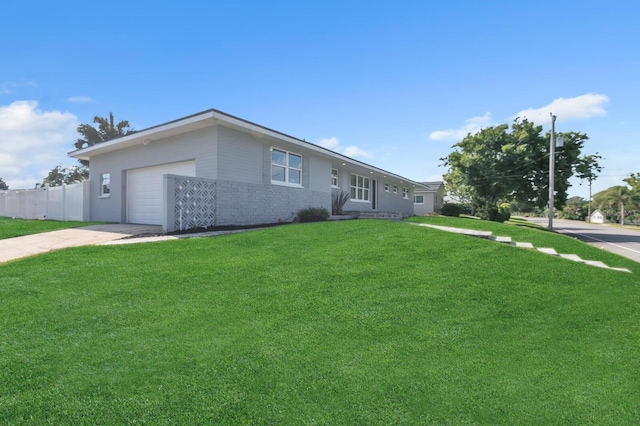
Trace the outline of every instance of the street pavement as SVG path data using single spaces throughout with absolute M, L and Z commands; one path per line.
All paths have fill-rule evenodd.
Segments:
M 640 229 L 636 230 L 628 227 L 623 228 L 618 226 L 606 224 L 595 224 L 579 221 L 553 219 L 553 228 L 554 231 L 574 237 L 591 245 L 617 254 L 623 256 L 640 263 Z M 548 218 L 541 218 L 527 217 L 526 219 L 530 221 L 546 227 L 548 226 Z

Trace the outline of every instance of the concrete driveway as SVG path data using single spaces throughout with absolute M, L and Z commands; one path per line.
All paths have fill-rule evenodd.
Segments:
M 0 263 L 50 251 L 64 248 L 99 244 L 137 235 L 162 234 L 162 227 L 153 225 L 117 224 L 106 224 L 67 229 L 0 240 Z

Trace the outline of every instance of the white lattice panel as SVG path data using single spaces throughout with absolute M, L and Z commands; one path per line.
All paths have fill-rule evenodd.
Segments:
M 179 230 L 185 230 L 193 228 L 204 228 L 216 225 L 216 210 L 215 206 L 216 190 L 216 183 L 211 181 L 206 181 L 197 179 L 177 178 L 175 189 L 175 228 Z

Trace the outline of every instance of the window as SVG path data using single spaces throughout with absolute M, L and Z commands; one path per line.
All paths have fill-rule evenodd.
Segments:
M 393 185 L 393 193 L 396 194 L 398 193 L 398 190 L 397 185 Z
M 102 197 L 106 197 L 110 196 L 110 173 L 102 173 L 100 176 L 100 196 Z
M 415 195 L 414 198 L 414 204 L 424 204 L 424 195 Z
M 389 192 L 389 184 L 388 182 L 384 182 L 384 190 L 385 192 Z
M 336 169 L 332 169 L 331 174 L 331 183 L 332 187 L 338 187 L 338 170 Z
M 302 156 L 300 155 L 273 148 L 271 150 L 271 179 L 272 183 L 279 183 L 300 186 L 302 186 Z
M 370 185 L 370 178 L 358 175 L 352 174 L 351 177 L 351 190 L 350 194 L 353 201 L 369 201 Z
M 409 188 L 403 188 L 402 190 L 403 198 L 405 199 L 409 199 L 409 190 L 410 192 Z

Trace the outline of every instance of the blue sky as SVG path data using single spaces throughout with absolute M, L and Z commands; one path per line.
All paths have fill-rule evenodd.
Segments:
M 73 149 L 77 125 L 113 112 L 117 120 L 128 119 L 134 129 L 141 129 L 213 108 L 324 146 L 416 181 L 438 179 L 444 171 L 440 161 L 467 132 L 511 121 L 524 113 L 537 123 L 550 128 L 549 113 L 557 114 L 556 131 L 581 131 L 590 136 L 583 153 L 603 155 L 605 168 L 593 188 L 593 193 L 621 183 L 629 173 L 640 172 L 640 144 L 638 140 L 640 54 L 639 3 L 631 1 L 449 1 L 297 1 L 125 2 L 117 0 L 110 2 L 45 1 L 9 2 L 3 6 L 0 30 L 0 175 L 13 189 L 32 187 L 54 166 L 75 164 L 65 154 Z M 589 196 L 587 187 L 575 181 L 569 195 Z

